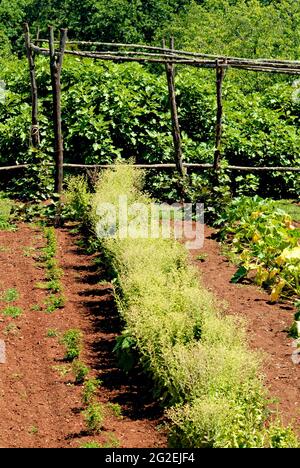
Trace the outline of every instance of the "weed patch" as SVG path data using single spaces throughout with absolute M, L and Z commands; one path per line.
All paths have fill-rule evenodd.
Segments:
M 83 386 L 82 399 L 82 404 L 87 405 L 93 401 L 96 394 L 98 390 L 102 383 L 103 382 L 99 379 L 92 378 L 85 381 Z
M 0 230 L 6 230 L 4 231 L 14 230 L 16 226 L 11 223 L 11 214 L 13 206 L 13 202 L 11 200 L 2 197 L 2 194 L 0 194 Z
M 23 312 L 21 308 L 16 306 L 10 305 L 3 309 L 1 312 L 4 316 L 13 318 L 17 318 L 21 316 Z
M 18 291 L 14 288 L 9 288 L 11 289 L 7 289 L 4 293 L 1 294 L 0 299 L 1 300 L 5 302 L 10 303 L 18 300 L 20 296 L 19 295 Z
M 85 411 L 83 413 L 84 418 L 86 426 L 88 431 L 94 433 L 92 432 L 98 433 L 102 430 L 105 417 L 104 413 L 104 409 L 103 405 L 96 403 L 91 403 L 93 404 L 89 404 Z
M 75 383 L 78 384 L 79 384 L 83 383 L 87 375 L 89 374 L 90 370 L 85 364 L 77 359 L 73 361 L 72 366 L 72 371 L 75 379 Z
M 58 332 L 57 329 L 48 329 L 46 333 L 46 337 L 51 338 L 57 337 L 58 336 Z
M 78 358 L 80 354 L 82 346 L 82 334 L 80 330 L 74 329 L 70 329 L 64 333 L 62 338 L 61 338 L 60 342 L 65 348 L 65 354 L 64 358 L 69 361 L 73 361 L 73 360 Z

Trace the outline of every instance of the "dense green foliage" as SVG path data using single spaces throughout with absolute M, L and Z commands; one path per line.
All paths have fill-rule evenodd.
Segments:
M 8 230 L 13 229 L 13 227 L 10 221 L 11 213 L 12 209 L 12 205 L 11 201 L 0 193 L 0 230 Z
M 71 36 L 80 37 L 84 39 L 94 40 L 129 41 L 151 41 L 155 36 L 157 30 L 169 20 L 171 19 L 172 14 L 182 10 L 187 5 L 192 2 L 189 0 L 148 0 L 144 1 L 140 0 L 114 0 L 110 1 L 109 6 L 105 0 L 99 0 L 95 1 L 91 0 L 58 0 L 54 1 L 44 0 L 31 0 L 27 8 L 27 15 L 34 24 L 39 24 L 44 31 L 50 21 L 57 26 L 69 28 Z
M 0 5 L 0 52 L 1 56 L 3 53 L 8 54 L 12 46 L 16 46 L 16 41 L 20 45 L 19 39 L 22 29 L 22 23 L 26 16 L 25 9 L 27 4 L 27 0 L 1 0 Z
M 300 9 L 299 2 L 292 0 L 145 0 L 112 0 L 109 4 L 104 0 L 2 0 L 0 7 L 0 28 L 13 42 L 20 33 L 22 21 L 26 19 L 36 28 L 40 26 L 42 34 L 46 32 L 49 23 L 57 27 L 68 27 L 70 37 L 94 40 L 138 42 L 148 42 L 161 39 L 163 35 L 174 34 L 179 46 L 199 49 L 204 52 L 243 55 L 255 57 L 259 55 L 298 59 L 300 43 Z
M 259 366 L 257 355 L 248 349 L 242 324 L 231 316 L 223 314 L 220 306 L 212 295 L 200 285 L 196 273 L 188 263 L 186 250 L 179 243 L 164 239 L 121 239 L 117 237 L 101 239 L 102 250 L 106 255 L 107 260 L 115 275 L 114 283 L 119 311 L 126 325 L 123 335 L 125 339 L 131 338 L 131 345 L 138 350 L 142 367 L 153 379 L 156 397 L 169 407 L 168 415 L 172 423 L 171 445 L 178 447 L 225 447 L 296 446 L 297 442 L 291 430 L 270 423 L 268 430 L 264 425 L 268 415 L 266 408 L 266 398 L 258 372 Z M 139 171 L 121 165 L 116 171 L 106 171 L 99 182 L 93 203 L 94 209 L 91 215 L 96 225 L 102 219 L 98 209 L 103 202 L 118 206 L 119 196 L 126 194 L 129 206 L 134 203 L 148 204 L 152 201 L 140 192 L 142 180 Z M 79 198 L 71 195 L 70 200 Z
M 265 1 L 253 0 L 178 0 L 174 2 L 167 0 L 113 0 L 108 7 L 104 0 L 92 1 L 48 0 L 13 1 L 3 0 L 0 5 L 1 67 L 0 79 L 6 82 L 7 91 L 5 104 L 0 104 L 0 164 L 28 162 L 33 163 L 22 179 L 19 174 L 13 179 L 2 177 L 4 184 L 20 197 L 48 198 L 53 190 L 52 172 L 47 164 L 53 160 L 52 110 L 50 91 L 49 65 L 46 59 L 38 60 L 37 67 L 40 102 L 40 116 L 42 140 L 40 151 L 36 152 L 29 148 L 30 108 L 29 79 L 26 61 L 9 57 L 10 47 L 20 55 L 25 51 L 20 37 L 23 19 L 30 21 L 33 33 L 40 26 L 42 35 L 46 34 L 49 22 L 58 27 L 69 26 L 69 37 L 94 40 L 160 43 L 162 37 L 175 36 L 177 47 L 201 51 L 205 53 L 218 53 L 254 57 L 262 56 L 299 59 L 300 37 L 300 4 L 292 0 Z M 166 82 L 163 67 L 143 67 L 135 64 L 119 65 L 95 63 L 90 60 L 67 59 L 63 73 L 63 118 L 67 162 L 108 163 L 118 158 L 135 157 L 138 162 L 168 162 L 173 160 L 171 129 Z M 299 87 L 294 78 L 230 70 L 227 74 L 224 86 L 225 125 L 222 148 L 225 164 L 299 166 Z M 214 72 L 178 68 L 177 77 L 178 103 L 186 162 L 211 162 L 213 157 L 216 104 Z M 261 195 L 296 198 L 299 192 L 298 175 L 293 173 L 256 175 L 224 172 L 221 192 L 251 195 L 257 192 Z M 200 198 L 209 206 L 214 179 L 207 172 L 202 175 L 192 174 L 186 184 L 186 196 L 194 200 Z M 178 178 L 167 173 L 149 174 L 149 184 L 155 195 L 165 199 L 178 199 Z
M 150 71 L 138 64 L 122 65 L 92 63 L 89 59 L 81 61 L 67 59 L 63 73 L 63 124 L 66 162 L 81 163 L 109 163 L 120 157 L 127 159 L 134 156 L 137 162 L 154 163 L 173 161 L 171 125 L 165 76 Z M 246 165 L 299 165 L 299 151 L 300 141 L 298 113 L 300 104 L 293 101 L 295 89 L 287 83 L 278 83 L 268 87 L 264 95 L 258 92 L 244 93 L 228 78 L 225 84 L 225 124 L 223 146 L 224 158 L 228 163 Z M 24 178 L 14 180 L 12 186 L 19 196 L 32 194 L 37 198 L 48 197 L 52 190 L 52 171 L 47 165 L 53 158 L 52 142 L 51 97 L 49 93 L 49 80 L 48 63 L 44 58 L 38 61 L 38 78 L 40 94 L 40 112 L 42 144 L 39 152 L 29 150 L 30 104 L 28 74 L 25 62 L 3 62 L 2 76 L 7 82 L 6 102 L 0 106 L 0 160 L 2 164 L 30 162 L 34 163 Z M 177 76 L 178 103 L 186 162 L 211 162 L 213 157 L 215 116 L 216 107 L 214 79 L 212 73 L 182 69 Z M 299 190 L 299 178 L 297 174 L 276 172 L 259 175 L 232 174 L 231 188 L 233 192 L 251 195 L 257 191 L 262 195 L 287 196 L 294 198 Z M 152 174 L 151 186 L 155 194 L 167 199 L 176 199 L 176 181 L 168 173 Z M 207 173 L 203 175 L 193 175 L 188 184 L 194 197 L 205 199 L 210 189 L 211 180 Z
M 173 18 L 173 22 L 168 24 L 163 31 L 159 31 L 159 35 L 172 33 L 180 47 L 186 47 L 195 49 L 205 53 L 231 55 L 246 57 L 258 57 L 292 59 L 299 60 L 300 42 L 299 24 L 300 20 L 300 7 L 299 2 L 292 0 L 272 0 L 268 1 L 260 0 L 204 0 L 203 2 L 191 1 L 188 9 Z

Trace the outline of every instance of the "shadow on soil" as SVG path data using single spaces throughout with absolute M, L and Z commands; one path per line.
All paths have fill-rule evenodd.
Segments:
M 153 399 L 150 379 L 143 374 L 139 368 L 128 374 L 119 369 L 113 351 L 116 338 L 120 334 L 123 327 L 118 313 L 111 284 L 108 282 L 109 274 L 105 267 L 91 264 L 90 266 L 83 266 L 73 265 L 69 267 L 77 273 L 77 281 L 83 286 L 79 295 L 83 298 L 81 303 L 84 307 L 86 314 L 92 317 L 92 327 L 96 340 L 90 345 L 90 349 L 92 358 L 88 365 L 99 372 L 99 377 L 103 383 L 101 388 L 106 390 L 110 402 L 122 405 L 122 411 L 123 415 L 133 420 L 146 419 L 152 420 L 160 418 L 163 414 L 163 409 Z M 95 256 L 86 254 L 81 247 L 75 245 L 72 250 L 75 255 L 85 255 L 92 264 Z

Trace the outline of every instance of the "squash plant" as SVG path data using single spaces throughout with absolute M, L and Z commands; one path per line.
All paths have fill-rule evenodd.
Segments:
M 278 207 L 276 202 L 256 196 L 252 197 L 241 197 L 233 200 L 218 221 L 221 239 L 230 245 L 232 252 L 238 256 L 239 262 L 238 270 L 231 281 L 237 282 L 254 272 L 256 284 L 267 288 L 270 292 L 270 301 L 275 302 L 281 297 L 300 295 L 300 229 L 296 227 L 290 215 Z

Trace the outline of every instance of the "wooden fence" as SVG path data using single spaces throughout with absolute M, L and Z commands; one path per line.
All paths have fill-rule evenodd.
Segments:
M 135 167 L 159 170 L 176 169 L 183 178 L 188 170 L 212 170 L 217 173 L 220 167 L 223 114 L 223 105 L 222 90 L 225 73 L 229 68 L 260 72 L 300 75 L 300 61 L 261 59 L 250 59 L 220 56 L 176 50 L 174 46 L 174 40 L 170 38 L 170 45 L 167 49 L 165 41 L 163 41 L 162 47 L 158 47 L 136 44 L 131 44 L 79 41 L 67 41 L 67 29 L 60 30 L 60 41 L 54 41 L 54 28 L 49 26 L 49 39 L 40 39 L 38 34 L 35 40 L 31 40 L 28 23 L 24 27 L 25 40 L 30 76 L 32 95 L 32 111 L 31 142 L 34 148 L 38 148 L 40 141 L 38 110 L 38 91 L 36 79 L 35 56 L 39 54 L 49 57 L 53 100 L 53 119 L 55 140 L 54 144 L 55 150 L 55 191 L 60 194 L 62 190 L 64 167 L 70 168 L 103 169 L 113 165 L 106 165 L 65 164 L 61 118 L 61 72 L 63 64 L 63 58 L 65 54 L 80 57 L 86 57 L 98 60 L 105 60 L 118 63 L 131 62 L 164 64 L 166 71 L 172 122 L 172 131 L 174 146 L 174 164 L 140 164 Z M 183 153 L 176 99 L 175 78 L 175 65 L 182 65 L 200 68 L 216 69 L 216 93 L 217 105 L 214 164 L 191 164 L 183 163 Z M 300 172 L 300 167 L 257 167 L 235 166 L 229 165 L 226 169 L 250 172 L 263 172 L 267 171 L 286 172 Z M 104 48 L 109 50 L 88 51 L 84 50 L 73 50 L 72 45 Z M 6 171 L 26 168 L 28 165 L 0 167 L 0 171 Z M 43 47 L 46 43 L 49 47 Z

